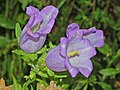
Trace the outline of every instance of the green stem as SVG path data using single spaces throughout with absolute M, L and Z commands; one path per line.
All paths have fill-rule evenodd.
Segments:
M 9 12 L 9 2 L 10 1 L 6 0 L 6 4 L 5 11 L 5 16 L 7 19 Z

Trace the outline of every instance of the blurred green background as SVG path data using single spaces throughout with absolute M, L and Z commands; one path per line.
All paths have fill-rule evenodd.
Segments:
M 52 32 L 48 35 L 47 40 L 45 44 L 49 44 L 50 40 L 53 44 L 54 45 L 58 45 L 60 37 L 64 36 L 66 31 L 67 25 L 74 22 L 78 24 L 79 24 L 80 28 L 86 28 L 95 27 L 104 31 L 105 44 L 104 47 L 97 49 L 98 53 L 92 60 L 94 67 L 92 74 L 88 79 L 84 77 L 81 75 L 79 75 L 75 78 L 64 78 L 63 83 L 65 83 L 61 85 L 67 85 L 63 88 L 66 88 L 68 90 L 120 90 L 120 1 L 118 0 L 0 0 L 0 77 L 5 79 L 7 85 L 13 84 L 13 77 L 12 79 L 13 75 L 19 83 L 22 84 L 25 82 L 24 75 L 29 75 L 30 70 L 30 66 L 23 61 L 21 57 L 22 56 L 17 55 L 11 51 L 14 51 L 12 50 L 19 49 L 19 45 L 15 36 L 15 24 L 17 23 L 21 24 L 20 25 L 22 29 L 27 22 L 29 18 L 30 17 L 26 15 L 25 10 L 26 12 L 26 7 L 30 5 L 37 7 L 38 9 L 42 9 L 44 7 L 48 5 L 53 5 L 59 9 L 59 15 L 58 15 L 54 26 Z M 56 83 L 59 84 L 60 86 L 60 83 Z

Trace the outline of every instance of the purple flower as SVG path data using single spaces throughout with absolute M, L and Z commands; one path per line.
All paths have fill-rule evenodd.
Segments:
M 104 43 L 103 32 L 100 30 L 96 30 L 94 27 L 87 30 L 83 29 L 83 30 L 78 28 L 80 27 L 75 23 L 73 23 L 69 25 L 67 29 L 66 34 L 67 37 L 62 37 L 60 41 L 60 45 L 53 49 L 49 51 L 47 56 L 46 59 L 47 66 L 51 69 L 57 72 L 60 72 L 68 70 L 72 77 L 74 77 L 79 73 L 77 72 L 81 72 L 85 77 L 89 77 L 89 76 L 93 69 L 93 67 L 92 63 L 90 59 L 91 58 L 96 55 L 96 52 L 95 47 L 102 47 Z
M 30 18 L 28 22 L 25 26 L 20 37 L 20 48 L 27 53 L 31 53 L 35 52 L 40 49 L 43 45 L 46 39 L 47 34 L 49 34 L 50 33 L 55 21 L 55 19 L 58 13 L 58 9 L 53 6 L 47 6 L 40 11 L 36 8 L 32 6 L 28 6 L 30 7 L 27 7 L 26 13 L 30 16 Z

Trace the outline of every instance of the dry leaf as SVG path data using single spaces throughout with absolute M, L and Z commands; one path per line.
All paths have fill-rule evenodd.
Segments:
M 1 78 L 0 81 L 0 90 L 13 90 L 13 89 L 12 85 L 8 86 L 5 86 L 5 82 L 3 78 Z
M 120 86 L 120 81 L 115 81 L 114 86 L 115 88 L 119 88 Z
M 49 86 L 46 88 L 45 88 L 43 84 L 41 85 L 40 86 L 40 90 L 64 90 L 62 89 L 58 89 L 58 88 L 54 83 L 54 81 L 51 81 Z

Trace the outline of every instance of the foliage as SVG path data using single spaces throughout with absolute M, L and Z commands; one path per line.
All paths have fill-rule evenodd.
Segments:
M 51 80 L 55 81 L 56 85 L 57 83 L 58 88 L 69 90 L 119 90 L 120 88 L 120 43 L 120 17 L 120 1 L 118 0 L 104 0 L 106 1 L 100 0 L 4 0 L 6 1 L 2 0 L 0 2 L 0 38 L 0 77 L 3 77 L 5 80 L 7 85 L 13 84 L 14 89 L 17 90 L 23 90 L 38 90 L 40 89 L 39 85 L 44 83 L 44 86 L 48 86 Z M 94 65 L 94 69 L 91 76 L 88 78 L 83 77 L 81 74 L 78 74 L 77 77 L 73 78 L 70 76 L 68 72 L 64 72 L 60 73 L 54 72 L 47 68 L 46 64 L 45 63 L 45 58 L 48 51 L 57 45 L 58 45 L 60 37 L 64 36 L 66 28 L 68 24 L 72 23 L 73 22 L 74 22 L 78 24 L 83 28 L 87 28 L 95 26 L 98 29 L 100 29 L 104 31 L 105 39 L 105 43 L 104 47 L 97 49 L 98 50 L 98 54 L 93 58 L 92 57 L 92 61 Z M 49 5 L 53 5 L 57 7 L 60 11 L 55 24 L 54 28 L 53 28 L 51 33 L 48 35 L 47 40 L 43 48 L 37 52 L 32 54 L 27 54 L 24 52 L 19 48 L 19 37 L 25 23 L 27 23 L 29 17 L 25 14 L 25 7 L 30 5 L 32 5 L 40 9 L 41 9 L 45 6 Z

